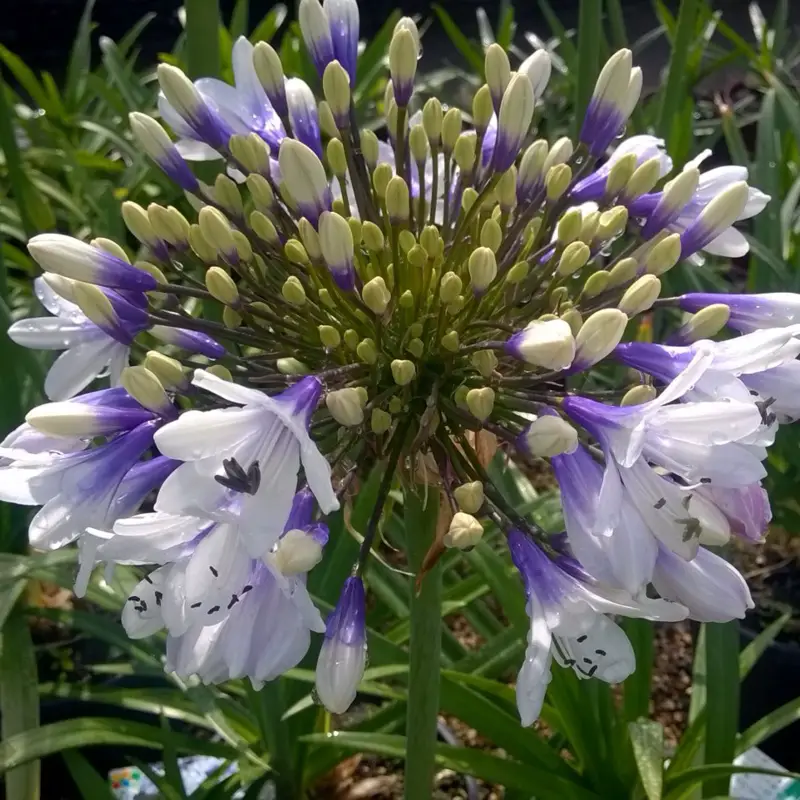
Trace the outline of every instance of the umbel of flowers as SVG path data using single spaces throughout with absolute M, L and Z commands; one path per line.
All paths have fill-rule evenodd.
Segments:
M 431 98 L 420 108 L 413 95 L 420 37 L 411 18 L 398 22 L 387 55 L 386 142 L 357 126 L 352 96 L 357 75 L 359 26 L 356 0 L 301 0 L 300 23 L 322 92 L 285 75 L 272 47 L 239 39 L 233 50 L 234 86 L 210 78 L 192 82 L 174 66 L 159 67 L 161 121 L 132 113 L 130 127 L 138 144 L 186 193 L 197 213 L 191 223 L 175 207 L 123 205 L 124 222 L 142 245 L 137 262 L 115 242 L 45 234 L 32 238 L 29 250 L 44 271 L 35 291 L 52 316 L 16 322 L 8 334 L 23 346 L 63 351 L 46 376 L 49 399 L 1 444 L 0 498 L 39 507 L 29 527 L 32 546 L 55 549 L 77 539 L 80 551 L 79 592 L 98 562 L 149 565 L 121 618 L 131 638 L 167 629 L 166 669 L 211 683 L 247 675 L 257 686 L 299 663 L 315 634 L 324 637 L 317 670 L 317 696 L 332 712 L 344 712 L 354 699 L 366 662 L 364 573 L 391 487 L 439 492 L 452 521 L 429 555 L 429 564 L 447 547 L 470 548 L 490 525 L 503 532 L 526 594 L 531 627 L 516 690 L 523 724 L 537 718 L 554 661 L 583 677 L 618 682 L 635 668 L 633 651 L 615 616 L 720 621 L 742 616 L 753 605 L 744 579 L 712 549 L 734 536 L 759 541 L 770 518 L 762 462 L 778 428 L 800 414 L 800 296 L 788 294 L 660 296 L 664 272 L 703 253 L 742 256 L 748 245 L 733 224 L 760 212 L 769 198 L 748 186 L 744 167 L 701 168 L 702 157 L 677 169 L 653 136 L 620 137 L 640 94 L 641 73 L 624 49 L 602 68 L 578 140 L 544 141 L 535 137 L 536 106 L 549 80 L 550 58 L 540 50 L 514 69 L 496 44 L 486 50 L 486 83 L 475 93 L 469 129 L 458 110 Z M 324 621 L 306 588 L 306 576 L 322 558 L 329 534 L 324 517 L 350 501 L 364 475 L 378 462 L 387 467 L 359 554 L 333 613 Z M 487 474 L 485 454 L 498 449 L 523 466 L 549 459 L 561 491 L 566 531 L 551 537 L 506 501 Z M 219 161 L 221 174 L 208 186 L 190 169 L 194 159 Z M 663 342 L 640 341 L 639 330 L 672 330 Z

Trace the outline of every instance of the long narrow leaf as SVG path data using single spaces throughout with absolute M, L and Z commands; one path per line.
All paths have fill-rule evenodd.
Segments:
M 599 69 L 600 49 L 600 33 L 602 29 L 602 0 L 581 0 L 579 15 L 578 40 L 579 59 L 573 98 L 573 115 L 572 128 L 573 138 L 577 137 L 581 123 L 587 109 Z
M 662 797 L 663 781 L 664 739 L 664 730 L 662 725 L 655 721 L 644 719 L 629 724 L 629 731 L 637 767 L 642 784 L 648 800 L 658 800 Z

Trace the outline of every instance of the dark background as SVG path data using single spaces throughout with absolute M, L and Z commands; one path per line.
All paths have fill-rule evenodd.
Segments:
M 6 0 L 0 42 L 22 58 L 35 71 L 48 70 L 59 80 L 63 71 L 84 5 L 83 0 Z M 142 64 L 155 63 L 158 52 L 170 49 L 181 29 L 175 13 L 181 4 L 180 0 L 97 0 L 93 15 L 96 26 L 94 37 L 95 48 L 100 34 L 117 39 L 145 14 L 154 10 L 159 16 L 149 24 L 141 43 Z M 360 6 L 362 38 L 371 38 L 394 8 L 399 7 L 408 15 L 431 16 L 431 2 L 424 0 L 362 0 Z M 477 40 L 476 10 L 482 5 L 494 24 L 501 3 L 494 0 L 440 0 L 442 5 L 462 27 L 465 34 Z M 530 49 L 521 36 L 525 30 L 533 31 L 543 38 L 550 36 L 549 27 L 539 11 L 536 0 L 519 0 L 515 4 L 517 24 L 517 42 L 526 52 Z M 622 0 L 629 36 L 632 41 L 657 25 L 651 0 Z M 430 69 L 459 57 L 435 20 L 424 39 L 424 67 Z M 724 21 L 748 38 L 752 39 L 747 0 L 712 0 L 713 8 L 723 12 Z M 647 80 L 657 79 L 657 68 L 666 58 L 667 46 L 663 38 L 647 49 L 644 66 Z M 578 0 L 551 0 L 551 6 L 568 29 L 577 23 Z M 251 28 L 274 4 L 268 0 L 250 0 Z M 800 24 L 800 0 L 793 0 L 790 4 L 794 24 Z M 763 0 L 760 5 L 768 20 L 774 10 L 775 0 Z M 234 3 L 229 0 L 221 0 L 223 18 L 229 19 Z M 667 0 L 666 5 L 674 12 L 678 5 L 677 0 Z M 291 19 L 294 2 L 287 0 Z

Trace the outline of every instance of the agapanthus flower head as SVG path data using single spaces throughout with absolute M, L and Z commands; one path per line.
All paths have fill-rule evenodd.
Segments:
M 46 272 L 35 288 L 52 318 L 16 321 L 9 335 L 24 346 L 64 350 L 44 384 L 53 403 L 38 407 L 0 446 L 0 497 L 40 507 L 29 530 L 34 546 L 55 547 L 80 538 L 82 590 L 96 561 L 142 565 L 149 570 L 127 601 L 122 622 L 134 638 L 167 629 L 167 668 L 212 683 L 246 675 L 257 685 L 298 664 L 315 633 L 325 633 L 317 668 L 317 695 L 329 710 L 340 714 L 354 701 L 366 665 L 365 572 L 392 491 L 439 491 L 449 523 L 416 579 L 422 582 L 444 548 L 468 549 L 500 530 L 526 590 L 531 626 L 516 693 L 522 722 L 529 725 L 539 713 L 554 662 L 586 678 L 618 682 L 635 668 L 634 650 L 612 616 L 720 620 L 741 616 L 752 604 L 741 576 L 710 550 L 734 535 L 758 541 L 771 519 L 762 464 L 780 426 L 800 416 L 800 302 L 795 295 L 690 294 L 664 298 L 664 273 L 699 251 L 740 255 L 747 241 L 732 225 L 760 211 L 769 198 L 748 186 L 743 168 L 673 164 L 660 140 L 646 134 L 618 140 L 639 97 L 642 75 L 627 49 L 612 55 L 600 74 L 577 141 L 536 139 L 534 108 L 550 78 L 550 57 L 540 50 L 514 70 L 505 52 L 492 45 L 469 118 L 432 97 L 411 117 L 421 34 L 412 19 L 400 19 L 387 49 L 389 73 L 384 99 L 388 141 L 357 127 L 354 100 L 359 30 L 356 0 L 302 0 L 301 33 L 321 79 L 324 99 L 299 78 L 287 78 L 272 46 L 237 40 L 233 53 L 234 87 L 207 77 L 193 82 L 173 66 L 159 68 L 161 117 L 178 139 L 141 114 L 130 119 L 141 148 L 186 192 L 197 214 L 190 222 L 176 207 L 125 205 L 124 218 L 143 255 L 132 264 L 119 244 L 46 234 L 31 239 L 30 251 Z M 306 576 L 322 559 L 329 534 L 325 516 L 350 503 L 377 464 L 383 477 L 351 576 L 325 625 L 306 589 Z M 509 504 L 485 467 L 498 447 L 521 467 L 550 460 L 564 509 L 565 535 L 548 535 Z M 193 177 L 190 160 L 216 157 L 228 168 L 210 186 Z M 74 396 L 107 374 L 113 387 Z M 664 341 L 641 341 L 640 331 L 666 330 Z M 642 314 L 663 315 L 663 324 L 640 326 Z M 738 336 L 713 341 L 726 325 Z M 677 323 L 671 309 L 693 315 Z

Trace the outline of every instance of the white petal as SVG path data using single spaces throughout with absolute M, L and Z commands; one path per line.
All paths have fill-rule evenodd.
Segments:
M 749 244 L 743 234 L 733 227 L 730 227 L 702 248 L 705 252 L 715 255 L 728 258 L 739 258 L 745 256 L 749 251 Z
M 184 138 L 174 142 L 178 153 L 187 161 L 203 161 L 216 160 L 224 158 L 223 154 L 215 150 L 210 146 L 202 142 L 196 141 L 190 138 Z
M 133 639 L 140 639 L 151 635 L 164 628 L 164 622 L 161 611 L 161 601 L 167 569 L 161 568 L 152 572 L 135 586 L 122 611 L 122 624 L 128 636 Z
M 594 677 L 609 683 L 620 683 L 633 673 L 636 667 L 635 653 L 625 632 L 615 623 L 604 615 L 597 615 L 595 623 L 589 631 L 577 639 L 565 640 L 575 663 L 572 667 L 581 678 Z
M 44 386 L 47 397 L 51 400 L 56 401 L 69 399 L 87 387 L 106 367 L 120 348 L 128 349 L 103 333 L 103 337 L 76 345 L 62 353 L 51 367 L 46 377 Z
M 224 380 L 202 369 L 196 369 L 191 383 L 196 386 L 212 393 L 230 402 L 242 405 L 265 405 L 271 408 L 274 402 L 262 391 L 245 387 L 239 384 Z
M 528 641 L 523 664 L 517 677 L 516 692 L 517 705 L 522 725 L 527 727 L 533 724 L 539 716 L 551 675 L 550 667 L 551 661 L 551 636 L 542 611 L 534 595 L 531 595 L 531 605 L 530 609 L 531 625 L 528 635 Z
M 202 539 L 189 559 L 186 569 L 186 601 L 190 606 L 198 602 L 202 602 L 202 608 L 196 613 L 206 615 L 217 605 L 226 604 L 234 593 L 238 593 L 246 583 L 252 565 L 245 551 L 238 546 L 236 531 L 230 524 L 219 524 Z
M 316 669 L 316 686 L 318 697 L 325 707 L 333 713 L 341 714 L 347 710 L 355 699 L 358 685 L 364 673 L 366 662 L 366 648 L 363 644 L 347 645 L 335 637 L 325 640 L 320 651 Z
M 107 336 L 96 326 L 57 317 L 42 317 L 21 320 L 12 324 L 8 330 L 8 337 L 18 345 L 34 349 L 61 350 L 89 341 L 100 339 Z
M 80 323 L 87 324 L 89 320 L 76 304 L 67 300 L 53 290 L 45 278 L 40 276 L 34 280 L 34 286 L 35 294 L 46 310 L 55 316 L 60 317 L 74 323 Z
M 684 403 L 664 408 L 649 421 L 649 428 L 659 435 L 697 444 L 718 445 L 739 440 L 757 430 L 761 424 L 761 415 L 753 403 L 722 401 L 720 402 Z

